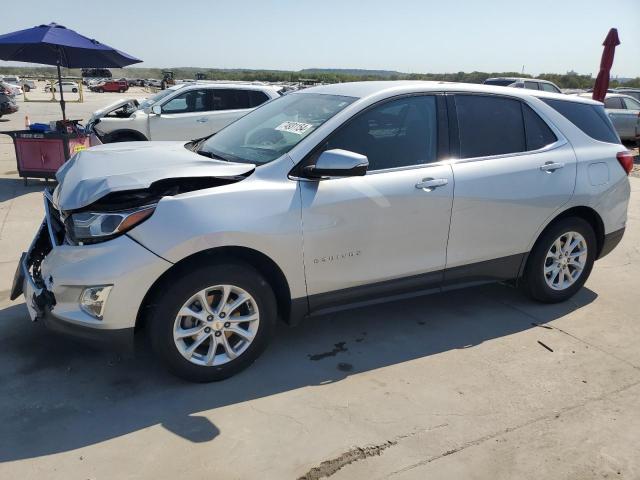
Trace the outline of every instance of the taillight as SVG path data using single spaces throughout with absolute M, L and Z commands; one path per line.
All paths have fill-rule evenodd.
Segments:
M 624 151 L 622 152 L 618 152 L 616 156 L 617 160 L 625 171 L 628 176 L 633 168 L 634 162 L 634 158 L 630 151 Z

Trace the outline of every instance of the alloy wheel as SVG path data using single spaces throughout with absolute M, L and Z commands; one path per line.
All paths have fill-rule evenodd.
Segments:
M 579 233 L 574 231 L 570 231 L 562 234 L 553 242 L 546 255 L 544 265 L 544 275 L 547 285 L 552 289 L 558 291 L 564 290 L 572 286 L 580 277 L 587 264 L 587 243 L 584 237 Z
M 242 288 L 231 285 L 216 285 L 201 290 L 188 299 L 180 309 L 174 321 L 173 338 L 176 347 L 183 357 L 192 363 L 201 366 L 218 366 L 230 362 L 244 353 L 254 340 L 260 322 L 258 306 L 254 298 Z

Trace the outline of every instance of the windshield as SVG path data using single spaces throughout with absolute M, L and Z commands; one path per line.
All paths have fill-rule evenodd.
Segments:
M 640 102 L 639 102 L 633 98 L 624 98 L 624 101 L 627 107 L 627 109 L 636 110 L 640 110 Z
M 154 104 L 166 97 L 176 92 L 182 85 L 180 87 L 163 90 L 152 96 L 147 98 L 140 103 L 139 109 L 142 109 L 150 107 Z
M 357 99 L 353 97 L 305 93 L 293 93 L 268 102 L 231 124 L 210 138 L 200 147 L 199 152 L 230 161 L 263 164 L 270 162 L 286 153 L 322 124 Z

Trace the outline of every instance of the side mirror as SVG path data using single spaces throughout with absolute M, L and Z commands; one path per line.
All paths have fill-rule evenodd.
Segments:
M 151 108 L 151 112 L 156 115 L 161 115 L 162 111 L 161 106 L 157 105 L 153 105 Z
M 322 152 L 314 165 L 306 166 L 303 170 L 305 177 L 312 179 L 319 179 L 331 177 L 341 177 L 364 176 L 368 168 L 369 164 L 367 157 L 357 153 L 340 149 L 333 149 Z

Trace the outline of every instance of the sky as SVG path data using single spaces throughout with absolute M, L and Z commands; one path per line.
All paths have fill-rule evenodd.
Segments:
M 145 60 L 141 67 L 167 67 L 242 68 L 297 70 L 305 68 L 352 68 L 392 70 L 415 73 L 438 73 L 464 71 L 523 71 L 530 74 L 575 72 L 597 76 L 603 40 L 611 26 L 618 29 L 621 44 L 617 49 L 611 76 L 640 77 L 640 0 L 360 0 L 318 0 L 314 1 L 288 0 L 184 1 L 148 0 L 88 2 L 57 0 L 50 2 L 21 2 L 18 8 L 3 8 L 0 18 L 0 34 L 54 21 Z

